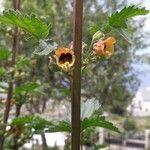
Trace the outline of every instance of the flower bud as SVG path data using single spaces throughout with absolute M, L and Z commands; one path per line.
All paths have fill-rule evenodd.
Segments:
M 112 55 L 114 52 L 114 44 L 116 43 L 116 39 L 113 37 L 108 37 L 107 39 L 103 40 L 100 39 L 100 40 L 93 45 L 93 49 L 95 54 L 99 56 L 104 56 L 108 57 Z
M 99 39 L 103 39 L 105 35 L 104 36 L 103 32 L 101 32 L 100 30 L 98 31 L 93 35 L 92 40 L 94 40 L 94 41 Z

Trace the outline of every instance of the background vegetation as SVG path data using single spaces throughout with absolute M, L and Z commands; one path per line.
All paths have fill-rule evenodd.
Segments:
M 14 82 L 11 101 L 11 109 L 12 107 L 10 118 L 14 118 L 23 114 L 46 113 L 56 110 L 57 114 L 62 114 L 56 109 L 62 109 L 61 104 L 65 101 L 70 101 L 69 97 L 66 99 L 70 90 L 68 77 L 59 72 L 53 72 L 53 68 L 47 66 L 49 62 L 48 56 L 43 57 L 31 54 L 36 47 L 35 43 L 35 39 L 31 38 L 23 31 L 19 30 L 20 47 L 19 45 L 18 52 L 14 66 L 10 65 L 12 53 L 11 52 L 14 34 L 17 29 L 11 26 L 6 26 L 2 24 L 0 27 L 0 78 L 0 93 L 8 93 L 10 82 Z M 107 34 L 114 35 L 118 40 L 115 55 L 108 60 L 106 59 L 91 65 L 84 71 L 82 79 L 82 90 L 83 99 L 85 98 L 89 99 L 95 97 L 99 100 L 102 106 L 101 112 L 102 111 L 109 113 L 113 113 L 119 115 L 127 115 L 126 108 L 130 103 L 139 85 L 137 74 L 133 68 L 133 64 L 137 58 L 134 52 L 141 48 L 146 47 L 146 43 L 143 39 L 148 37 L 142 31 L 144 19 L 137 22 L 133 20 L 129 22 L 129 31 L 131 36 L 132 44 L 124 40 L 121 35 L 116 31 Z M 72 3 L 65 0 L 35 0 L 29 1 L 25 0 L 21 2 L 21 12 L 28 14 L 35 14 L 52 27 L 49 33 L 49 38 L 56 41 L 60 45 L 65 46 L 69 46 L 72 40 Z M 84 3 L 84 12 L 83 41 L 89 41 L 86 43 L 90 43 L 92 37 L 91 35 L 94 29 L 100 28 L 107 17 L 113 12 L 122 8 L 128 4 L 125 0 L 115 1 L 107 0 L 99 2 L 98 0 L 86 0 Z M 0 117 L 3 117 L 4 107 L 6 100 L 5 96 L 0 103 Z M 11 0 L 5 0 L 5 9 L 12 8 L 13 5 Z M 15 144 L 6 146 L 16 148 L 22 145 L 25 141 L 23 141 L 17 147 Z M 44 135 L 41 135 L 43 140 L 43 144 L 46 148 L 46 143 Z M 12 131 L 16 133 L 15 137 L 17 137 L 21 129 L 16 130 L 18 131 Z M 4 51 L 5 55 L 3 57 L 1 52 Z M 12 75 L 13 69 L 15 69 L 15 74 Z M 51 117 L 56 117 L 53 113 Z M 30 137 L 32 135 L 28 134 L 26 135 Z M 91 68 L 95 68 L 91 72 Z M 26 140 L 27 137 L 23 138 Z

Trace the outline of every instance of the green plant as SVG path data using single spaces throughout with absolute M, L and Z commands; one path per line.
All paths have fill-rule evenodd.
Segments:
M 51 26 L 47 24 L 39 19 L 34 15 L 29 16 L 22 13 L 18 11 L 9 10 L 4 12 L 0 17 L 0 22 L 6 24 L 10 25 L 14 25 L 26 31 L 30 34 L 29 38 L 36 40 L 34 42 L 40 44 L 34 50 L 33 54 L 42 56 L 40 57 L 49 55 L 50 60 L 49 66 L 53 68 L 57 68 L 57 71 L 65 73 L 69 77 L 70 83 L 72 80 L 72 72 L 74 68 L 75 57 L 71 44 L 70 48 L 61 47 L 59 48 L 55 40 L 47 39 L 51 30 Z M 92 36 L 92 40 L 90 44 L 86 44 L 83 47 L 83 58 L 82 73 L 88 72 L 89 67 L 94 70 L 93 64 L 99 61 L 103 61 L 110 58 L 114 53 L 114 44 L 116 43 L 117 39 L 112 36 L 115 36 L 110 33 L 117 30 L 126 40 L 130 42 L 130 39 L 124 29 L 128 28 L 127 27 L 127 19 L 135 16 L 147 14 L 149 11 L 142 8 L 138 8 L 133 6 L 126 7 L 119 12 L 113 13 L 103 25 L 97 28 L 96 26 L 90 27 L 90 32 Z M 49 120 L 45 119 L 41 116 L 32 115 L 30 116 L 17 117 L 20 113 L 15 113 L 17 114 L 10 125 L 10 129 L 7 134 L 8 140 L 14 138 L 15 142 L 10 143 L 9 147 L 14 147 L 15 143 L 20 147 L 29 139 L 31 138 L 33 134 L 41 134 L 47 132 L 71 132 L 71 116 L 62 120 L 57 121 L 55 120 Z M 116 132 L 120 131 L 110 122 L 105 120 L 105 117 L 95 114 L 95 111 L 99 109 L 99 103 L 96 99 L 92 99 L 82 103 L 81 114 L 81 134 L 88 130 L 92 127 L 101 127 L 109 129 Z M 33 102 L 34 97 L 43 96 L 44 92 L 43 84 L 36 81 L 25 82 L 21 82 L 21 85 L 16 82 L 16 86 L 11 97 L 15 98 L 16 106 L 20 110 L 21 106 L 26 102 Z M 23 73 L 26 68 L 28 72 L 28 66 L 32 65 L 32 56 L 30 59 L 25 57 L 18 57 L 17 63 L 12 64 L 14 65 L 9 67 L 9 71 L 2 66 L 0 69 L 0 74 L 2 79 L 6 77 L 5 74 L 9 75 L 12 74 L 12 78 L 8 77 L 8 82 L 12 80 L 19 81 L 25 80 Z M 7 60 L 10 55 L 9 51 L 1 49 L 0 58 Z M 132 123 L 129 125 L 131 126 L 125 125 L 127 129 L 133 128 Z M 6 89 L 2 87 L 4 90 Z M 3 123 L 7 123 L 7 121 Z
M 124 122 L 123 126 L 125 131 L 130 132 L 131 131 L 135 131 L 137 128 L 136 123 L 134 119 L 135 118 L 128 118 L 130 117 L 126 118 L 126 120 Z

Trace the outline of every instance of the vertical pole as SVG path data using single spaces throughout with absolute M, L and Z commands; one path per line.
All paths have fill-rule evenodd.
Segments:
M 146 129 L 145 132 L 145 150 L 148 150 L 150 147 L 149 137 L 150 135 L 150 130 L 148 129 Z
M 81 71 L 82 47 L 82 29 L 83 11 L 83 0 L 74 0 L 73 11 L 73 47 L 75 55 L 75 64 L 73 72 L 72 92 L 72 98 L 71 96 L 72 102 L 71 100 L 72 104 L 71 106 L 72 108 L 72 134 L 71 149 L 74 150 L 80 150 L 80 108 L 81 90 Z

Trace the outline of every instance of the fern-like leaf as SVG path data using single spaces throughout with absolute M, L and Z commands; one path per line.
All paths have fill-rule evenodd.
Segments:
M 34 116 L 30 116 L 18 117 L 16 118 L 12 121 L 11 126 L 20 126 L 26 128 L 35 134 L 47 133 L 58 132 L 66 132 L 70 133 L 71 131 L 71 124 L 69 122 L 65 121 L 55 121 L 46 119 L 42 117 L 36 116 L 32 115 Z
M 116 132 L 120 132 L 118 128 L 113 125 L 112 123 L 105 120 L 105 117 L 99 116 L 95 115 L 97 116 L 91 116 L 90 118 L 86 118 L 81 121 L 81 132 L 82 132 L 88 128 L 91 127 L 102 127 L 108 129 L 109 129 Z
M 127 19 L 132 17 L 141 15 L 145 15 L 149 13 L 149 11 L 144 8 L 138 8 L 134 6 L 131 6 L 123 8 L 120 12 L 117 12 L 113 14 L 109 17 L 109 25 L 115 28 L 127 28 L 127 22 L 126 24 Z
M 37 18 L 35 15 L 30 15 L 32 16 L 25 15 L 19 12 L 20 11 L 9 10 L 8 11 L 4 11 L 2 15 L 0 15 L 0 22 L 5 24 L 14 25 L 21 28 L 26 31 L 39 40 L 40 39 L 46 38 L 48 36 L 49 30 L 49 26 L 45 24 L 45 23 L 38 19 Z

